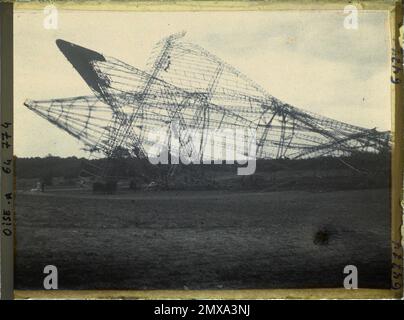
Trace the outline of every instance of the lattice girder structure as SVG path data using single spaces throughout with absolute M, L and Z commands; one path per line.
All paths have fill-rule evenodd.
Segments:
M 374 131 L 338 121 L 293 107 L 275 98 L 246 76 L 211 53 L 197 45 L 183 41 L 184 34 L 180 34 L 173 37 L 171 36 L 160 41 L 156 46 L 149 60 L 148 66 L 152 66 L 156 56 L 169 42 L 171 50 L 168 56 L 167 67 L 158 75 L 162 80 L 190 91 L 204 92 L 209 97 L 211 102 L 230 110 L 234 110 L 245 118 L 258 123 L 258 126 L 268 127 L 262 134 L 258 133 L 259 141 L 258 157 L 280 158 L 284 157 L 293 158 L 312 157 L 323 154 L 334 155 L 349 154 L 354 150 L 375 152 L 386 147 L 389 140 L 389 132 L 382 132 L 375 135 Z M 278 150 L 266 150 L 265 146 L 274 145 L 278 145 Z M 215 82 L 214 90 L 209 86 L 213 78 Z M 371 141 L 365 147 L 361 140 Z M 270 133 L 271 138 L 266 137 Z
M 199 46 L 184 41 L 182 32 L 162 39 L 153 50 L 148 63 L 148 71 L 141 70 L 116 59 L 62 40 L 57 40 L 58 47 L 96 95 L 91 96 L 35 101 L 26 101 L 25 105 L 36 113 L 83 142 L 87 150 L 92 156 L 112 158 L 118 148 L 125 149 L 131 157 L 143 158 L 156 156 L 150 152 L 155 144 L 155 131 L 163 132 L 167 139 L 174 124 L 181 149 L 188 155 L 194 154 L 201 162 L 204 157 L 206 138 L 205 132 L 226 129 L 242 129 L 254 133 L 256 138 L 256 158 L 263 158 L 307 158 L 321 156 L 338 156 L 349 155 L 355 152 L 380 152 L 389 148 L 390 134 L 341 122 L 294 107 L 275 98 L 254 82 L 233 67 Z M 244 146 L 228 143 L 224 147 L 234 150 L 236 156 L 245 152 Z M 190 137 L 199 131 L 198 139 Z

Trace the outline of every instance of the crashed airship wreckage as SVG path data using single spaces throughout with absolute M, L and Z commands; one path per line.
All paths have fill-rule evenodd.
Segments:
M 178 33 L 162 39 L 154 48 L 147 63 L 147 71 L 141 70 L 116 59 L 62 40 L 56 40 L 57 46 L 91 89 L 95 95 L 37 101 L 27 100 L 25 106 L 79 140 L 91 157 L 115 158 L 117 150 L 124 150 L 126 158 L 152 158 L 155 140 L 151 139 L 156 131 L 166 132 L 165 137 L 170 137 L 174 123 L 175 132 L 182 151 L 201 161 L 204 156 L 202 147 L 205 137 L 201 134 L 190 143 L 189 132 L 230 129 L 244 129 L 255 133 L 254 158 L 259 159 L 298 159 L 328 156 L 337 157 L 348 156 L 356 152 L 380 153 L 390 148 L 390 132 L 382 132 L 345 123 L 300 109 L 280 101 L 236 69 L 201 47 L 183 40 L 185 33 Z

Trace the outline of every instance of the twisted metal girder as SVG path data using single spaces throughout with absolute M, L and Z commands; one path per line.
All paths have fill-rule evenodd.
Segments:
M 96 96 L 78 97 L 37 101 L 26 101 L 25 106 L 81 141 L 91 155 L 110 158 L 119 147 L 125 149 L 131 157 L 143 158 L 153 156 L 148 150 L 155 142 L 151 137 L 158 130 L 166 132 L 176 123 L 180 145 L 187 155 L 195 154 L 199 160 L 203 159 L 207 137 L 203 135 L 207 130 L 230 129 L 240 128 L 256 132 L 257 158 L 300 158 L 348 155 L 356 151 L 381 152 L 390 146 L 390 132 L 381 132 L 352 125 L 302 110 L 276 99 L 242 73 L 199 46 L 183 41 L 183 32 L 163 39 L 154 48 L 148 64 L 150 70 L 146 72 L 115 59 L 62 40 L 57 40 L 57 45 L 92 90 Z M 228 142 L 222 148 L 230 148 L 240 154 L 246 150 Z M 200 131 L 199 139 L 190 139 L 190 133 Z

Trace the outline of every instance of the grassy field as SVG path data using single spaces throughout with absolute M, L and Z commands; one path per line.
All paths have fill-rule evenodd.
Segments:
M 390 199 L 388 189 L 322 192 L 284 191 L 280 192 L 190 191 L 145 192 L 104 196 L 87 193 L 62 192 L 38 194 L 18 193 L 16 201 L 17 230 L 16 289 L 42 289 L 43 267 L 49 264 L 57 265 L 59 273 L 59 289 L 209 289 L 341 287 L 343 282 L 343 267 L 351 263 L 359 268 L 359 287 L 388 288 L 390 276 Z M 329 237 L 328 243 L 314 242 L 315 236 L 319 232 Z

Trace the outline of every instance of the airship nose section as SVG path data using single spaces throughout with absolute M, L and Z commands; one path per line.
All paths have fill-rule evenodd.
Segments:
M 61 39 L 57 39 L 56 44 L 59 49 L 70 62 L 88 62 L 93 60 L 96 61 L 105 61 L 105 57 L 101 54 L 97 52 L 83 47 L 67 41 Z
M 67 41 L 61 39 L 57 39 L 56 42 L 56 44 L 60 50 L 60 51 L 64 53 L 64 54 L 68 52 L 68 49 L 74 46 L 74 44 Z
M 80 46 L 67 41 L 61 39 L 57 39 L 56 44 L 59 49 L 80 75 L 90 87 L 92 89 L 100 93 L 101 93 L 101 87 L 107 85 L 104 83 L 105 79 L 100 78 L 96 71 L 94 70 L 93 63 L 99 61 L 106 61 L 105 57 L 101 54 L 97 52 Z

